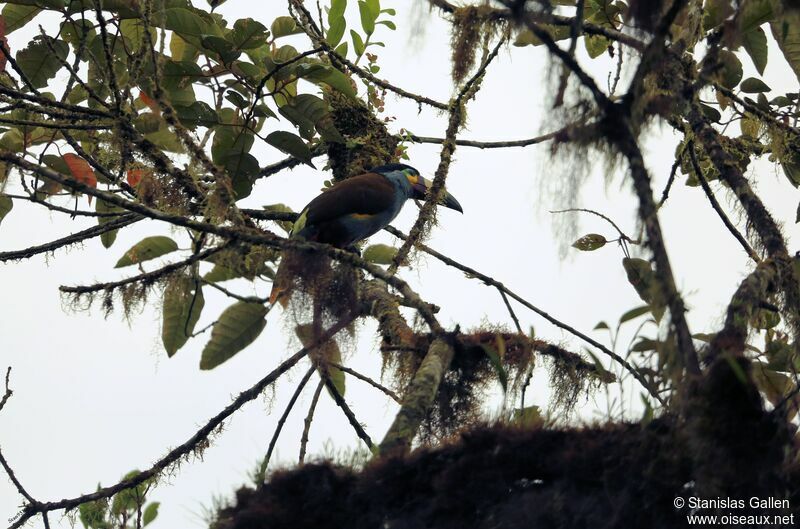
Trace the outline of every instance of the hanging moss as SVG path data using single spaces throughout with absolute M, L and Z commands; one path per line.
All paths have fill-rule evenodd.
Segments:
M 423 423 L 419 438 L 425 444 L 450 436 L 467 425 L 475 424 L 480 418 L 480 407 L 485 395 L 500 383 L 501 376 L 506 377 L 506 392 L 508 401 L 515 401 L 533 364 L 536 352 L 550 359 L 549 368 L 551 383 L 554 389 L 554 406 L 567 414 L 577 404 L 579 397 L 604 382 L 614 382 L 614 375 L 598 373 L 594 365 L 587 362 L 578 355 L 551 344 L 497 327 L 486 327 L 457 335 L 454 358 L 441 383 L 433 404 Z M 410 338 L 405 346 L 399 348 L 388 342 L 383 352 L 383 371 L 389 372 L 395 390 L 402 394 L 419 368 L 430 346 L 431 338 L 430 334 L 417 334 Z M 490 359 L 491 353 L 501 360 L 499 366 Z

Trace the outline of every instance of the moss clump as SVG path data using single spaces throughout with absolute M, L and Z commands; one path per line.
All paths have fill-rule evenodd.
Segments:
M 325 95 L 330 104 L 334 125 L 345 139 L 345 143 L 328 142 L 328 157 L 335 181 L 341 181 L 351 176 L 363 173 L 374 167 L 395 161 L 399 140 L 388 132 L 384 122 L 377 118 L 363 102 L 354 100 L 336 92 L 331 91 Z

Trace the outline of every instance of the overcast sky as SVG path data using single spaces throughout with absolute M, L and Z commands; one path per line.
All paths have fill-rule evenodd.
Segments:
M 212 372 L 198 370 L 205 336 L 191 341 L 170 360 L 160 346 L 160 298 L 156 296 L 128 321 L 118 312 L 105 319 L 100 308 L 76 312 L 59 296 L 58 287 L 121 278 L 132 270 L 113 270 L 114 263 L 127 248 L 149 234 L 172 234 L 185 242 L 183 234 L 148 220 L 122 231 L 113 247 L 106 251 L 98 241 L 17 263 L 0 264 L 0 368 L 11 365 L 14 396 L 0 415 L 0 447 L 28 491 L 40 501 L 72 497 L 114 483 L 130 470 L 147 468 L 171 448 L 186 441 L 195 430 L 297 348 L 277 310 L 268 315 L 267 329 L 254 344 Z M 487 150 L 458 148 L 447 183 L 464 208 L 463 215 L 444 209 L 428 243 L 438 250 L 497 279 L 548 313 L 588 333 L 600 319 L 615 322 L 623 312 L 642 304 L 621 268 L 622 253 L 613 245 L 596 252 L 559 254 L 566 241 L 557 234 L 549 211 L 573 202 L 606 213 L 630 235 L 636 236 L 635 202 L 622 170 L 607 176 L 605 159 L 589 152 L 590 172 L 578 196 L 554 193 L 578 168 L 568 160 L 553 161 L 545 144 L 519 149 Z M 307 364 L 301 364 L 271 392 L 236 413 L 200 460 L 192 460 L 168 476 L 149 498 L 163 503 L 155 527 L 204 527 L 204 512 L 216 497 L 229 498 L 263 457 L 273 429 Z M 722 320 L 724 307 L 748 268 L 747 257 L 711 210 L 700 188 L 688 188 L 680 177 L 660 215 L 678 284 L 687 301 L 692 332 L 712 332 Z M 542 48 L 505 49 L 490 68 L 481 91 L 468 108 L 469 122 L 459 137 L 476 140 L 510 140 L 535 136 L 561 125 L 548 122 L 550 71 Z M 384 7 L 397 7 L 397 33 L 379 25 L 381 76 L 413 92 L 444 101 L 451 96 L 449 25 L 422 6 L 384 0 Z M 459 323 L 464 330 L 488 322 L 512 325 L 498 293 L 423 256 L 403 276 L 428 301 L 441 306 L 440 320 L 448 329 Z M 18 202 L 0 227 L 0 251 L 23 248 L 85 229 L 92 220 L 67 218 Z M 281 201 L 299 211 L 331 175 L 302 166 L 260 182 L 245 203 L 252 208 Z M 798 233 L 793 223 L 799 196 L 770 162 L 752 163 L 750 175 L 790 237 Z M 357 380 L 348 379 L 347 400 L 374 440 L 381 440 L 397 407 Z M 310 453 L 323 454 L 326 443 L 342 448 L 358 446 L 358 440 L 332 400 L 324 392 L 310 436 Z M 443 136 L 447 116 L 388 95 L 386 107 L 393 131 L 403 127 L 421 136 Z M 646 134 L 643 149 L 659 195 L 668 175 L 678 137 L 667 127 L 654 127 Z M 274 460 L 286 466 L 296 461 L 303 419 L 315 385 L 310 383 L 286 425 Z M 348 354 L 347 365 L 379 377 L 380 356 L 373 323 L 361 324 L 357 349 Z M 286 12 L 284 3 L 229 0 L 220 10 L 231 24 L 236 18 L 253 17 L 266 24 Z M 538 336 L 581 352 L 583 344 L 517 305 L 524 329 L 534 325 Z M 779 93 L 797 89 L 797 83 L 773 45 L 766 80 Z M 411 164 L 431 178 L 438 163 L 439 149 L 435 144 L 410 146 Z M 8 480 L 0 477 L 0 519 L 13 518 L 21 502 Z M 206 305 L 198 329 L 215 319 L 230 301 L 206 288 Z M 583 401 L 577 420 L 601 419 L 607 408 L 603 394 Z M 535 378 L 528 403 L 547 407 L 549 393 L 544 370 Z M 608 58 L 590 62 L 581 50 L 581 60 L 603 85 L 613 64 Z M 241 294 L 266 296 L 270 284 L 239 281 L 226 284 Z M 594 232 L 613 237 L 608 226 L 592 217 L 581 217 L 579 234 Z M 276 150 L 260 144 L 254 152 L 263 165 L 283 157 Z M 410 204 L 393 225 L 407 232 L 417 212 Z M 636 418 L 639 388 L 626 386 L 631 417 Z M 21 30 L 9 38 L 12 51 L 20 50 L 31 34 Z M 732 212 L 730 196 L 720 192 L 722 205 Z M 68 519 L 56 517 L 52 526 L 69 527 Z M 309 48 L 302 36 L 293 38 L 298 49 Z M 389 235 L 379 234 L 373 240 L 396 244 Z M 754 72 L 748 58 L 743 57 L 746 74 Z M 53 29 L 52 20 L 42 17 L 36 20 Z

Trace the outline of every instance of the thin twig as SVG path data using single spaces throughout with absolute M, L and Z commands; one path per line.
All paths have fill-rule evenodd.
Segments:
M 206 280 L 201 278 L 200 282 L 213 288 L 221 292 L 227 296 L 240 301 L 251 303 L 263 304 L 268 301 L 269 298 L 262 298 L 255 296 L 242 296 L 235 293 L 221 286 L 214 282 Z
M 394 274 L 400 265 L 404 263 L 410 251 L 422 236 L 427 225 L 431 221 L 445 188 L 445 183 L 456 147 L 455 140 L 458 131 L 461 126 L 464 109 L 464 102 L 475 94 L 480 87 L 480 82 L 490 64 L 498 54 L 501 46 L 505 43 L 505 39 L 501 39 L 488 55 L 474 74 L 464 85 L 449 106 L 450 115 L 438 166 L 431 186 L 427 193 L 427 197 L 409 234 L 409 238 L 399 248 L 388 270 L 390 274 Z
M 284 361 L 272 371 L 248 389 L 240 393 L 238 397 L 210 420 L 184 443 L 174 449 L 148 469 L 138 473 L 114 485 L 99 489 L 95 492 L 68 499 L 50 502 L 31 502 L 23 508 L 21 515 L 8 529 L 19 529 L 33 516 L 57 510 L 70 510 L 84 503 L 112 497 L 119 492 L 133 488 L 157 476 L 172 465 L 193 452 L 215 431 L 219 428 L 226 419 L 241 408 L 244 404 L 257 398 L 264 390 L 295 365 L 312 350 L 331 338 L 351 323 L 355 315 L 351 315 L 344 318 L 329 328 L 308 347 L 304 347 Z
M 3 396 L 0 400 L 0 412 L 13 394 L 13 392 L 10 387 L 10 383 L 11 365 L 7 369 L 5 377 L 5 391 Z
M 446 256 L 426 245 L 419 243 L 419 248 L 447 265 L 455 268 L 470 276 L 478 279 L 487 285 L 496 288 L 556 326 L 570 333 L 596 348 L 622 366 L 657 400 L 666 407 L 666 403 L 642 375 L 626 360 L 600 343 L 569 325 L 555 318 L 512 291 L 500 282 L 492 278 L 458 262 Z M 401 239 L 409 237 L 393 227 L 389 226 L 385 230 Z
M 372 453 L 375 453 L 376 447 L 369 436 L 364 429 L 338 390 L 327 372 L 323 370 L 322 375 L 324 379 L 326 387 L 336 403 L 340 407 L 358 436 L 366 445 Z
M 129 213 L 109 221 L 104 224 L 100 224 L 60 239 L 55 240 L 42 245 L 30 247 L 25 249 L 5 252 L 0 252 L 0 262 L 30 258 L 43 253 L 51 252 L 70 245 L 84 242 L 90 239 L 134 223 L 144 218 L 134 213 Z
M 456 139 L 454 143 L 458 146 L 473 147 L 483 149 L 505 148 L 516 147 L 524 147 L 541 143 L 554 139 L 565 132 L 569 127 L 562 128 L 562 129 L 539 136 L 521 140 L 497 141 L 480 141 Z M 416 143 L 442 144 L 447 140 L 443 138 L 411 135 L 410 140 Z
M 118 288 L 134 283 L 141 282 L 146 284 L 151 283 L 168 275 L 182 269 L 221 251 L 227 245 L 217 246 L 191 256 L 184 260 L 169 264 L 163 267 L 153 271 L 144 273 L 121 280 L 112 282 L 101 283 L 85 286 L 60 286 L 59 290 L 64 293 L 82 295 L 102 291 L 112 291 Z
M 346 366 L 333 362 L 328 362 L 328 365 L 365 382 L 371 385 L 391 398 L 398 403 L 401 403 L 401 400 L 397 394 L 376 381 Z
M 702 171 L 696 156 L 695 144 L 691 140 L 688 144 L 688 151 L 691 163 L 694 173 L 707 197 L 708 200 L 714 210 L 718 215 L 727 229 L 740 244 L 748 255 L 754 262 L 759 263 L 761 260 L 758 255 L 749 244 L 744 237 L 733 224 L 716 199 L 712 190 Z
M 19 481 L 14 472 L 3 455 L 1 450 L 0 453 L 0 466 L 2 466 L 9 478 L 21 496 L 32 505 L 37 505 L 40 503 L 30 495 Z
M 320 379 L 312 399 L 308 412 L 304 421 L 304 427 L 300 442 L 299 463 L 301 466 L 304 462 L 309 436 L 311 426 L 315 412 L 322 390 L 325 385 L 325 379 Z
M 313 365 L 308 369 L 306 373 L 299 383 L 285 409 L 283 413 L 279 419 L 269 444 L 267 452 L 260 466 L 257 483 L 261 484 L 265 481 L 268 466 L 275 446 L 285 423 L 290 413 L 303 390 L 316 369 Z

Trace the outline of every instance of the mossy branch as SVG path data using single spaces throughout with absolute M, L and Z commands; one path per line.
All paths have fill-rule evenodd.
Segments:
M 433 402 L 441 381 L 453 358 L 455 348 L 444 338 L 437 338 L 432 342 L 426 355 L 420 367 L 415 374 L 404 397 L 402 407 L 395 417 L 394 421 L 379 446 L 380 455 L 384 456 L 407 452 Z

